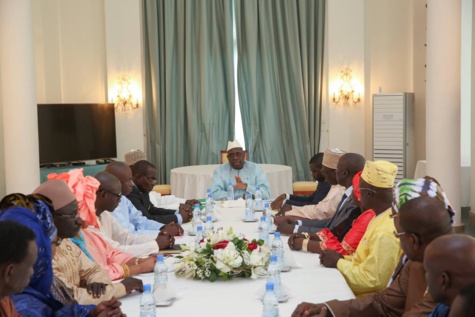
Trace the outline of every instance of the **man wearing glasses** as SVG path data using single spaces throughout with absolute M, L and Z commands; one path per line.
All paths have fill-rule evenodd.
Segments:
M 347 301 L 334 300 L 321 304 L 301 303 L 295 310 L 292 316 L 312 316 L 318 314 L 322 316 L 363 316 L 367 317 L 386 316 L 401 316 L 412 317 L 429 315 L 434 308 L 436 304 L 427 291 L 427 285 L 425 273 L 421 263 L 424 259 L 426 247 L 436 238 L 453 233 L 454 212 L 443 190 L 434 178 L 427 177 L 416 180 L 410 179 L 404 179 L 397 184 L 394 191 L 394 200 L 392 208 L 392 216 L 395 227 L 393 233 L 399 240 L 404 253 L 386 289 L 370 295 Z
M 392 212 L 391 206 L 393 198 L 392 190 L 397 172 L 397 165 L 387 161 L 367 161 L 363 170 L 360 181 L 361 202 L 364 210 L 371 209 L 375 212 L 375 216 L 369 224 L 365 233 L 355 252 L 352 256 L 344 256 L 332 250 L 323 251 L 320 256 L 321 263 L 326 267 L 338 268 L 354 293 L 358 296 L 375 292 L 385 288 L 397 263 L 400 256 L 399 240 L 392 234 L 395 229 L 393 220 L 390 216 Z
M 157 181 L 157 176 L 156 167 L 151 163 L 145 160 L 140 160 L 131 166 L 133 182 L 134 184 L 130 193 L 127 197 L 137 209 L 141 211 L 143 215 L 149 219 L 155 220 L 161 223 L 167 224 L 173 222 L 180 224 L 185 223 L 190 221 L 192 217 L 191 205 L 195 203 L 200 203 L 196 200 L 188 200 L 183 204 L 180 205 L 178 210 L 174 210 L 156 207 L 151 203 L 149 195 Z
M 157 235 L 158 231 L 160 231 L 165 234 L 169 234 L 173 236 L 183 235 L 183 229 L 179 224 L 172 222 L 165 224 L 145 217 L 140 210 L 138 210 L 126 196 L 130 194 L 134 186 L 131 168 L 124 163 L 115 161 L 106 166 L 105 171 L 115 176 L 121 182 L 121 198 L 119 204 L 112 213 L 112 215 L 117 221 L 121 225 L 132 233 L 144 235 Z
M 211 191 L 213 200 L 221 200 L 227 198 L 227 188 L 229 183 L 232 183 L 234 190 L 234 198 L 236 199 L 242 197 L 246 194 L 255 194 L 257 185 L 258 187 L 259 185 L 262 196 L 262 200 L 266 200 L 270 198 L 270 186 L 265 174 L 257 164 L 248 161 L 244 159 L 244 152 L 240 143 L 236 140 L 228 142 L 227 151 L 227 155 L 229 162 L 223 164 L 214 171 L 211 183 Z

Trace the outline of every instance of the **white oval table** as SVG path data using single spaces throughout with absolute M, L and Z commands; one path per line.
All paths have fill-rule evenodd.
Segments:
M 177 197 L 188 199 L 201 198 L 206 198 L 206 189 L 211 186 L 211 180 L 214 170 L 221 165 L 217 164 L 211 164 L 209 165 L 200 165 L 180 167 L 171 169 L 170 174 L 171 193 Z M 283 193 L 292 193 L 292 170 L 290 166 L 271 164 L 258 164 L 266 174 L 270 185 L 271 197 L 276 197 Z
M 171 271 L 168 275 L 169 285 L 175 289 L 179 296 L 172 306 L 166 307 L 157 307 L 157 316 L 187 316 L 202 317 L 209 316 L 213 317 L 224 316 L 228 317 L 261 316 L 262 312 L 262 303 L 259 298 L 259 293 L 264 291 L 266 279 L 257 279 L 257 280 L 238 278 L 228 281 L 219 280 L 215 282 L 177 278 Z M 279 304 L 280 316 L 290 316 L 297 305 L 303 301 L 317 303 L 334 299 L 344 300 L 355 298 L 340 272 L 336 269 L 325 268 L 320 265 L 318 254 L 290 251 L 287 245 L 287 237 L 283 237 L 287 256 L 291 256 L 295 264 L 300 267 L 291 269 L 281 275 L 282 282 L 290 292 L 290 298 L 284 303 Z M 249 239 L 257 238 L 257 232 L 258 222 L 246 223 L 242 221 L 244 210 L 240 208 L 226 208 L 219 207 L 217 211 L 219 220 L 213 224 L 215 228 L 221 227 L 225 229 L 232 227 L 235 233 L 242 233 Z M 123 312 L 130 317 L 139 316 L 140 301 L 140 293 L 135 292 L 121 299 Z M 153 273 L 138 275 L 146 283 L 153 284 Z M 176 243 L 185 243 L 192 241 L 194 237 L 184 236 L 176 239 Z M 170 257 L 165 259 L 167 264 L 171 268 L 175 259 Z M 191 223 L 183 225 L 185 233 L 191 228 Z M 260 217 L 261 213 L 256 213 L 256 217 Z

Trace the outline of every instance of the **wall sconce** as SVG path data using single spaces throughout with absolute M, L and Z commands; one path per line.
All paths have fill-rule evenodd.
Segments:
M 131 82 L 129 74 L 123 74 L 118 77 L 118 86 L 116 98 L 115 102 L 115 109 L 119 109 L 125 112 L 139 108 L 138 98 L 136 98 L 134 103 L 134 97 L 132 91 L 133 91 Z
M 356 104 L 361 101 L 360 94 L 355 98 L 355 93 L 353 79 L 352 81 L 351 69 L 347 68 L 341 71 L 340 78 L 340 84 L 337 95 L 334 91 L 332 101 L 337 104 L 342 103 L 345 105 L 349 105 L 350 101 Z

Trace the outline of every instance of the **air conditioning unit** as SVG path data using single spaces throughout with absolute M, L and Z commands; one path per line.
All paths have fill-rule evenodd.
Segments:
M 393 93 L 391 94 L 373 94 L 373 160 L 385 160 L 390 161 L 398 166 L 398 173 L 396 178 L 397 182 L 403 178 L 413 178 L 415 165 L 414 115 L 414 93 Z

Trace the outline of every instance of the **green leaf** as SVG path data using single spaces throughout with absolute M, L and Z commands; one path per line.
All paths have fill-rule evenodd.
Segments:
M 218 276 L 217 275 L 214 271 L 211 271 L 209 278 L 209 281 L 213 282 L 216 281 Z

